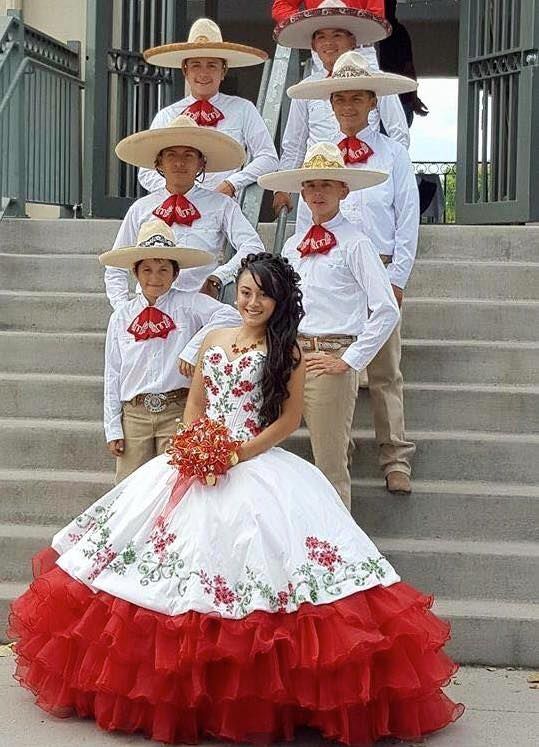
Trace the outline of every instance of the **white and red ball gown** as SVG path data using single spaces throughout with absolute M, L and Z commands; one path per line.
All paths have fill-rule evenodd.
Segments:
M 329 739 L 360 745 L 385 737 L 415 738 L 453 722 L 463 711 L 440 691 L 457 668 L 441 650 L 449 635 L 449 626 L 429 612 L 432 600 L 405 584 L 349 514 L 325 477 L 311 464 L 280 448 L 274 448 L 234 467 L 211 488 L 196 482 L 163 521 L 177 474 L 164 454 L 145 464 L 60 531 L 34 564 L 36 580 L 11 606 L 10 633 L 16 639 L 17 679 L 35 694 L 39 705 L 54 715 L 91 717 L 105 730 L 139 731 L 158 741 L 194 743 L 212 736 L 224 741 L 291 740 L 298 726 L 314 727 Z M 220 347 L 214 345 L 204 354 L 203 369 L 210 418 L 223 418 L 236 439 L 248 439 L 258 432 L 263 351 L 248 352 L 231 361 Z

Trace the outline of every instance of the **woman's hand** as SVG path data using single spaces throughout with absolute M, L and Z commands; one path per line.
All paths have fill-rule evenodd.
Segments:
M 195 365 L 192 364 L 180 358 L 178 361 L 178 368 L 181 375 L 187 378 L 193 378 L 195 371 Z
M 249 460 L 252 456 L 249 449 L 249 442 L 247 441 L 241 444 L 237 451 L 238 459 L 238 463 L 240 463 Z
M 121 457 L 124 452 L 124 439 L 117 439 L 111 441 L 107 443 L 107 447 L 110 453 L 115 457 Z

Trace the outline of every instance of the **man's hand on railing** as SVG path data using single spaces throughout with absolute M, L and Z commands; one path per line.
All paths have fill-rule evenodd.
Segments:
M 273 208 L 275 214 L 277 217 L 280 213 L 283 207 L 287 208 L 288 212 L 291 212 L 293 207 L 291 195 L 288 193 L 280 191 L 274 193 Z

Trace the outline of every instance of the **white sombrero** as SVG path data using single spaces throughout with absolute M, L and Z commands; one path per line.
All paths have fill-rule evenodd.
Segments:
M 204 266 L 209 264 L 215 259 L 209 252 L 177 246 L 174 234 L 168 224 L 159 219 L 153 219 L 142 224 L 138 233 L 136 246 L 119 247 L 106 252 L 99 256 L 99 262 L 105 266 L 127 269 L 132 268 L 136 262 L 146 259 L 167 259 L 176 261 L 181 269 Z
M 349 51 L 342 54 L 335 63 L 331 76 L 320 80 L 303 81 L 288 88 L 287 93 L 290 98 L 320 100 L 329 99 L 331 94 L 341 91 L 369 90 L 380 96 L 405 93 L 416 90 L 418 86 L 417 81 L 407 77 L 395 74 L 382 72 L 370 68 L 366 59 L 359 53 L 355 51 Z
M 384 172 L 346 167 L 341 151 L 337 145 L 327 142 L 319 142 L 308 149 L 302 168 L 268 173 L 258 178 L 258 184 L 264 188 L 275 191 L 294 192 L 301 192 L 303 183 L 307 181 L 326 180 L 344 182 L 352 192 L 375 186 L 387 180 L 388 174 Z
M 166 127 L 146 130 L 133 134 L 121 140 L 117 145 L 115 151 L 119 159 L 133 165 L 154 170 L 156 158 L 160 151 L 168 147 L 180 146 L 193 148 L 199 150 L 206 159 L 205 172 L 215 172 L 230 171 L 240 168 L 245 160 L 245 152 L 243 147 L 240 143 L 230 136 L 213 128 L 199 127 L 192 118 L 187 115 L 181 115 L 173 119 Z
M 148 49 L 144 53 L 145 60 L 153 65 L 172 68 L 181 68 L 185 60 L 192 58 L 216 58 L 223 59 L 229 68 L 252 66 L 263 62 L 269 57 L 265 51 L 246 45 L 230 42 L 224 42 L 220 28 L 214 21 L 206 18 L 200 18 L 194 22 L 190 30 L 187 42 L 172 43 Z
M 311 49 L 313 33 L 322 29 L 333 28 L 343 29 L 349 32 L 355 37 L 357 45 L 372 44 L 389 36 L 392 29 L 390 24 L 384 19 L 368 11 L 347 7 L 346 3 L 341 0 L 324 0 L 317 8 L 298 12 L 276 26 L 273 33 L 275 41 L 282 46 L 301 49 Z

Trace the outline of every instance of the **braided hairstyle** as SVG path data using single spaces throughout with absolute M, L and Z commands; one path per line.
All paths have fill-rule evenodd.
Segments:
M 298 366 L 301 359 L 301 352 L 297 342 L 298 326 L 305 313 L 302 304 L 302 293 L 299 288 L 300 277 L 286 259 L 264 252 L 251 254 L 242 259 L 236 280 L 237 284 L 243 272 L 249 272 L 258 286 L 268 296 L 277 302 L 275 308 L 267 324 L 266 333 L 267 352 L 262 375 L 262 386 L 263 402 L 260 412 L 261 423 L 266 427 L 277 420 L 281 413 L 283 403 L 289 396 L 287 387 L 292 371 Z

